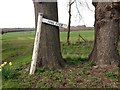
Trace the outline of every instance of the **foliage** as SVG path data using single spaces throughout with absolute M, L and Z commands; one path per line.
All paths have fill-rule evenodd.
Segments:
M 106 71 L 105 76 L 112 78 L 119 78 L 120 76 L 118 73 L 111 72 L 107 72 Z
M 87 75 L 82 71 L 79 73 L 80 77 L 85 77 Z
M 12 68 L 3 68 L 2 71 L 2 77 L 6 80 L 11 79 L 15 79 L 17 77 L 18 73 L 18 71 Z
M 13 79 L 17 77 L 18 73 L 18 71 L 12 68 L 12 62 L 9 62 L 8 65 L 10 66 L 6 67 L 4 66 L 7 65 L 7 62 L 3 62 L 5 63 L 1 64 L 0 68 L 1 66 L 0 70 L 1 69 L 0 73 L 2 73 L 2 75 L 3 79 L 8 80 L 9 79 Z
M 95 63 L 91 61 L 90 61 L 83 66 L 84 69 L 88 69 L 90 67 L 95 65 Z

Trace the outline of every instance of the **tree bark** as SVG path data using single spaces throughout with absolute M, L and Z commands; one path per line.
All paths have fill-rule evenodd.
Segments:
M 59 27 L 46 24 L 42 24 L 41 36 L 40 41 L 41 41 L 40 43 L 39 54 L 38 58 L 39 60 L 37 62 L 37 67 L 50 68 L 48 69 L 54 70 L 60 68 L 64 66 L 64 62 L 62 58 L 60 46 L 59 30 Z M 57 2 L 41 2 L 43 3 L 38 2 L 34 2 L 35 12 L 35 19 L 36 17 L 35 21 L 37 22 L 37 17 L 39 12 L 42 13 L 43 13 L 43 17 L 56 21 L 58 21 L 58 17 Z
M 93 50 L 89 56 L 89 59 L 95 62 L 96 64 L 101 66 L 106 65 L 111 65 L 111 64 L 116 66 L 116 65 L 118 66 L 119 65 L 120 57 L 117 49 L 119 37 L 119 32 L 120 28 L 119 26 L 120 22 L 119 18 L 120 20 L 120 3 L 116 2 L 118 3 L 108 2 L 96 2 L 98 3 L 93 3 L 93 4 L 95 7 L 95 37 L 94 46 Z

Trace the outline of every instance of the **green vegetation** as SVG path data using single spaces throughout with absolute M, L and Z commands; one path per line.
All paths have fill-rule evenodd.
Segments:
M 85 77 L 86 75 L 82 70 L 79 75 L 81 76 L 79 77 Z
M 89 69 L 88 68 L 95 65 L 94 62 L 90 61 L 87 62 L 89 63 L 84 64 L 83 68 L 85 69 Z
M 112 78 L 119 78 L 120 75 L 117 73 L 111 72 L 107 72 L 106 71 L 105 76 Z
M 8 67 L 7 66 L 6 68 L 7 62 L 3 62 L 5 63 L 1 64 L 0 69 L 0 75 L 2 70 L 2 78 L 5 80 L 7 80 L 15 78 L 18 76 L 18 70 L 11 67 L 12 66 L 12 62 L 9 62 Z
M 79 31 L 73 32 L 71 32 L 70 37 L 70 41 L 71 43 L 75 43 L 81 41 L 82 43 L 83 40 L 79 37 L 79 33 L 86 41 L 93 41 L 94 37 L 93 33 L 94 35 L 94 31 L 88 30 L 90 31 L 81 31 L 77 32 Z M 68 32 L 61 32 L 61 38 L 60 36 L 61 42 L 65 42 L 66 41 L 67 33 Z
M 63 69 L 58 70 L 56 71 L 52 71 L 48 69 L 41 68 L 37 68 L 35 75 L 30 76 L 29 73 L 29 69 L 30 67 L 32 54 L 35 32 L 31 31 L 33 32 L 21 32 L 9 33 L 3 34 L 2 39 L 2 61 L 5 62 L 12 62 L 12 64 L 10 67 L 8 63 L 2 70 L 3 74 L 2 73 L 3 77 L 2 84 L 3 88 L 21 88 L 19 87 L 28 88 L 50 88 L 59 87 L 63 88 L 78 87 L 84 88 L 82 87 L 104 87 L 104 84 L 106 84 L 106 82 L 103 82 L 99 80 L 100 76 L 97 75 L 100 75 L 97 73 L 96 72 L 96 76 L 91 72 L 95 72 L 100 71 L 102 74 L 101 75 L 105 76 L 110 77 L 116 77 L 111 79 L 111 82 L 107 82 L 107 85 L 105 86 L 112 87 L 117 87 L 117 84 L 113 84 L 117 82 L 117 76 L 110 73 L 105 73 L 107 74 L 103 75 L 104 72 L 102 72 L 101 71 L 101 69 L 94 71 L 94 69 L 90 69 L 94 66 L 94 63 L 90 61 L 88 61 L 88 56 L 91 51 L 93 47 L 94 31 L 87 31 L 71 32 L 70 42 L 71 41 L 69 47 L 66 42 L 66 37 L 67 33 L 66 32 L 62 32 L 60 33 L 61 45 L 61 49 L 63 57 L 66 62 L 66 67 Z M 87 41 L 85 42 L 79 37 L 79 34 Z M 120 51 L 120 46 L 118 48 Z M 18 83 L 19 81 L 19 85 Z

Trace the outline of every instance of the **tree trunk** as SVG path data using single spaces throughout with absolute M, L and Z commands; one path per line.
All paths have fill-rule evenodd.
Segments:
M 69 18 L 68 25 L 68 29 L 67 40 L 68 46 L 70 43 L 70 39 L 69 41 L 70 36 L 70 32 L 71 22 L 71 7 L 72 3 L 71 5 L 71 0 L 69 0 L 69 12 L 68 10 L 69 14 Z
M 89 56 L 89 59 L 93 61 L 98 65 L 102 66 L 105 65 L 111 65 L 111 64 L 116 66 L 116 65 L 118 66 L 119 65 L 120 57 L 118 53 L 117 46 L 118 46 L 119 34 L 120 27 L 119 26 L 120 22 L 119 17 L 120 19 L 120 3 L 106 2 L 107 3 L 103 2 L 99 2 L 97 3 L 93 3 L 93 4 L 95 7 L 95 37 L 94 46 L 93 50 Z
M 42 24 L 41 36 L 40 41 L 41 41 L 40 43 L 39 54 L 38 58 L 39 60 L 37 62 L 37 67 L 49 68 L 50 69 L 54 70 L 60 68 L 64 66 L 64 62 L 62 58 L 60 46 L 59 30 L 59 27 L 46 24 Z M 43 17 L 56 21 L 58 21 L 58 17 L 57 2 L 41 2 L 43 3 L 38 2 L 34 2 L 35 12 L 35 17 L 36 17 L 35 21 L 37 22 L 37 17 L 39 12 L 42 13 L 43 13 Z

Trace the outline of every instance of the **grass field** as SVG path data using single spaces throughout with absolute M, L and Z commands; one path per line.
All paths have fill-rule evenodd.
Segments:
M 35 33 L 34 32 L 15 32 L 15 33 L 8 33 L 8 34 L 5 34 L 2 36 L 2 59 L 3 61 L 14 61 L 14 65 L 19 65 L 17 63 L 21 63 L 22 64 L 22 62 L 25 63 L 25 60 L 26 62 L 30 62 L 28 60 L 31 60 L 32 50 L 33 50 L 34 35 L 35 36 Z M 88 42 L 91 42 L 92 45 L 93 38 L 95 38 L 93 37 L 93 31 L 82 31 L 78 33 L 78 32 L 73 32 L 71 34 L 70 40 L 72 44 L 76 44 L 76 42 L 80 43 L 80 40 L 81 40 L 81 42 L 83 42 L 82 44 L 73 46 L 73 45 L 67 46 L 67 44 L 66 44 L 66 36 L 67 36 L 67 33 L 66 32 L 61 32 L 61 34 L 60 35 L 61 37 L 60 37 L 60 40 L 61 40 L 61 46 L 62 48 L 61 49 L 62 49 L 62 54 L 63 54 L 63 56 L 70 55 L 71 56 L 70 54 L 74 55 L 74 52 L 75 54 L 77 53 L 81 55 L 82 52 L 84 54 L 85 53 L 85 54 L 89 54 L 91 48 L 91 45 L 89 47 L 90 48 L 89 50 L 89 52 L 86 51 L 86 47 L 82 47 L 83 45 L 82 44 L 86 44 L 87 47 L 88 45 L 86 43 L 84 43 L 82 39 L 78 40 L 79 39 L 79 36 L 78 35 L 79 35 L 79 33 L 82 35 Z M 75 49 L 77 49 L 76 51 L 76 53 L 75 53 Z M 23 61 L 21 61 L 22 59 L 25 59 Z M 79 50 L 79 47 L 81 50 Z M 20 60 L 21 62 L 18 62 Z M 85 50 L 86 52 L 84 52 Z M 67 51 L 69 51 L 67 52 Z M 64 44 L 65 44 L 65 45 Z M 77 48 L 78 48 L 78 49 Z M 81 51 L 81 52 L 80 51 Z M 18 61 L 17 61 L 18 60 Z
M 103 71 L 99 72 L 98 76 L 96 75 L 94 75 L 94 73 L 98 73 L 94 70 L 94 68 L 92 68 L 94 64 L 93 62 L 88 61 L 88 56 L 91 51 L 93 47 L 94 33 L 94 31 L 87 31 L 71 32 L 71 35 L 70 40 L 71 44 L 68 46 L 66 43 L 66 37 L 67 33 L 65 32 L 60 32 L 61 49 L 64 60 L 65 60 L 68 67 L 67 67 L 63 70 L 57 71 L 53 71 L 46 69 L 39 68 L 34 76 L 30 76 L 29 74 L 29 70 L 30 66 L 34 40 L 35 32 L 31 31 L 32 32 L 22 32 L 8 33 L 3 35 L 2 38 L 2 61 L 5 62 L 12 62 L 12 66 L 10 66 L 7 64 L 3 69 L 3 82 L 2 84 L 3 88 L 21 88 L 19 87 L 28 88 L 43 88 L 48 87 L 46 88 L 57 87 L 65 88 L 74 87 L 82 87 L 80 88 L 87 87 L 117 87 L 118 79 L 118 74 L 116 74 L 117 70 L 116 68 L 111 69 L 109 68 L 103 69 Z M 79 37 L 79 34 L 87 41 L 85 42 Z M 99 77 L 101 77 L 101 80 L 99 80 Z M 99 68 L 98 71 L 102 69 L 100 68 Z M 120 45 L 118 49 L 120 50 Z M 93 70 L 93 72 L 89 72 L 92 71 Z

